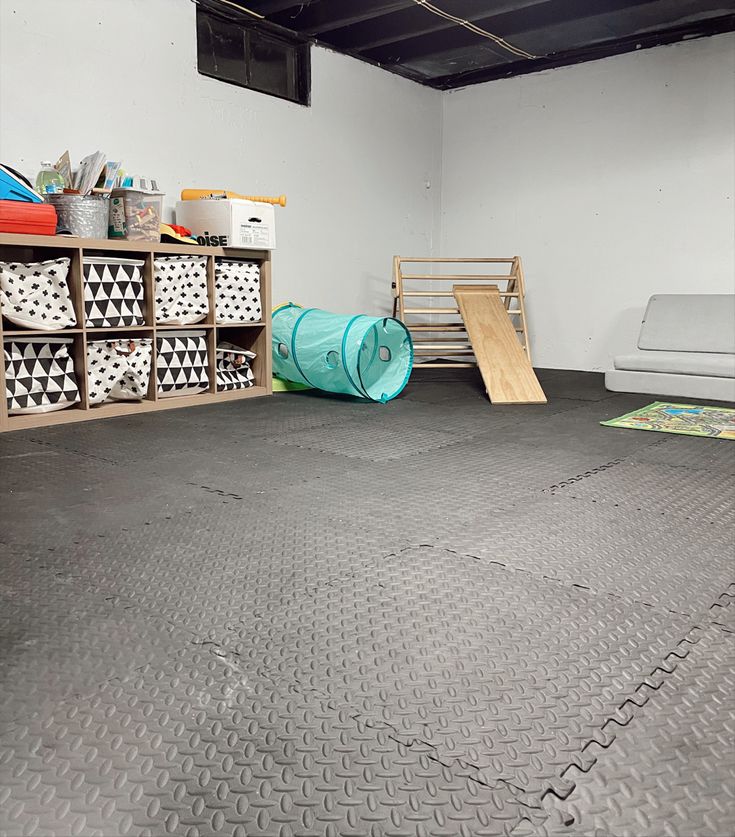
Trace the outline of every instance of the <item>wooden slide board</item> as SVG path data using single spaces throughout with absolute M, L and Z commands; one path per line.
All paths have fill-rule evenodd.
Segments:
M 453 291 L 477 360 L 489 398 L 495 404 L 544 404 L 547 400 L 528 358 L 517 338 L 515 328 L 500 296 L 498 287 L 494 285 L 453 285 Z

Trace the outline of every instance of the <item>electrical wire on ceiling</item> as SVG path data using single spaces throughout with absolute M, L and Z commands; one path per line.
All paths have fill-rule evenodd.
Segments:
M 451 14 L 439 8 L 426 0 L 413 0 L 414 3 L 424 8 L 428 11 L 436 15 L 463 27 L 476 34 L 489 39 L 504 49 L 519 57 L 529 59 L 534 59 L 539 57 L 509 43 L 502 38 L 492 33 L 477 26 L 470 21 L 464 19 Z
M 236 2 L 232 2 L 232 0 L 217 0 L 217 3 L 227 5 L 234 8 L 239 11 L 250 15 L 261 20 L 265 20 L 265 15 L 255 12 Z M 197 5 L 201 5 L 198 0 L 191 0 Z
M 434 5 L 428 0 L 412 0 L 415 4 L 440 17 L 456 24 L 482 37 L 489 39 L 502 48 L 521 58 L 534 59 L 539 57 L 520 48 L 508 42 L 501 37 L 482 28 L 467 20 L 454 15 Z M 227 5 L 261 20 L 266 20 L 266 16 L 250 9 L 238 2 L 231 0 L 215 0 L 216 3 Z M 300 11 L 309 3 L 302 3 Z M 196 4 L 200 4 L 200 0 L 192 0 Z

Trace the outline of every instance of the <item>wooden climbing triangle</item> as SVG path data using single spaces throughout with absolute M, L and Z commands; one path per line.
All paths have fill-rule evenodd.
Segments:
M 517 256 L 506 258 L 406 258 L 395 256 L 393 277 L 394 313 L 412 333 L 416 359 L 426 358 L 421 368 L 452 368 L 478 365 L 492 403 L 546 403 L 546 399 L 531 365 L 524 300 L 525 288 L 521 259 Z M 479 265 L 485 271 L 490 264 L 492 273 L 443 273 L 453 265 L 462 265 L 461 270 L 471 270 Z M 432 272 L 405 272 L 405 264 L 429 265 Z

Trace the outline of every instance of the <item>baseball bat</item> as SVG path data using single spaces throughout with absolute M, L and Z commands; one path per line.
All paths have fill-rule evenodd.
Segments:
M 274 196 L 264 196 L 244 195 L 226 190 L 184 189 L 181 192 L 181 200 L 195 200 L 213 197 L 224 197 L 230 199 L 241 199 L 259 202 L 269 203 L 285 207 L 287 202 L 286 195 Z

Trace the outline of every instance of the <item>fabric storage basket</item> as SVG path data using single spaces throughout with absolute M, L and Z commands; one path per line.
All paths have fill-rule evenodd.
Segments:
M 40 330 L 58 330 L 76 325 L 76 317 L 70 295 L 68 281 L 70 258 L 65 257 L 36 263 L 0 262 L 0 311 L 9 321 L 19 326 Z
M 209 389 L 207 339 L 205 331 L 187 331 L 173 332 L 157 336 L 157 356 L 156 360 L 158 393 L 160 397 L 187 395 L 204 392 Z
M 86 327 L 116 327 L 140 325 L 144 323 L 143 309 L 144 287 L 141 269 L 144 263 L 142 260 L 108 257 L 100 258 L 86 257 L 83 264 Z
M 250 351 L 244 350 L 230 343 L 222 342 L 217 345 L 216 356 L 216 379 L 218 392 L 243 389 L 253 386 L 255 382 L 250 362 L 255 359 L 256 354 Z
M 215 262 L 215 280 L 216 322 L 220 324 L 227 324 L 258 321 L 262 318 L 260 287 L 260 267 L 258 263 L 223 259 Z
M 132 338 L 89 342 L 87 346 L 88 384 L 88 397 L 90 405 L 100 404 L 105 401 L 142 400 L 148 393 L 151 368 L 152 339 Z
M 7 406 L 9 415 L 40 413 L 60 410 L 79 402 L 80 396 L 70 349 L 73 337 L 37 337 L 10 337 L 4 340 L 4 352 Z
M 187 256 L 159 256 L 154 259 L 154 267 L 156 302 L 156 322 L 161 323 L 187 325 L 199 322 L 205 318 L 209 310 L 207 286 L 207 265 L 205 257 Z

